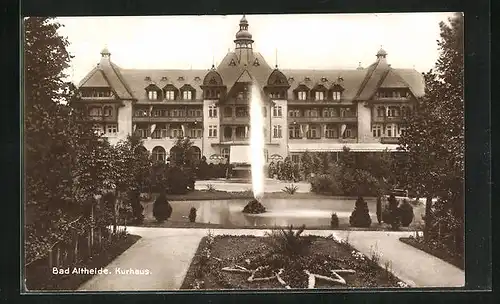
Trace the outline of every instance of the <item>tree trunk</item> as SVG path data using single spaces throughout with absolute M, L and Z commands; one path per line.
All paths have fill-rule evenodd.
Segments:
M 424 231 L 424 240 L 427 241 L 429 240 L 430 235 L 430 229 L 432 224 L 431 221 L 431 213 L 432 203 L 432 199 L 431 197 L 427 197 L 426 199 L 425 212 L 425 221 L 424 226 L 425 224 Z
M 116 234 L 117 230 L 117 226 L 118 218 L 117 214 L 118 204 L 118 196 L 119 192 L 116 190 L 115 189 L 115 194 L 114 203 L 113 208 L 114 206 L 114 213 L 113 230 L 113 234 Z

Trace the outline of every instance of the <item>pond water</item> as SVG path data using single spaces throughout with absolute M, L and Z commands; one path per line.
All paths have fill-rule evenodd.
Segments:
M 196 222 L 218 224 L 230 227 L 235 226 L 250 226 L 261 227 L 284 226 L 292 225 L 296 226 L 305 225 L 310 227 L 319 226 L 329 226 L 331 215 L 334 211 L 339 218 L 340 224 L 348 223 L 350 214 L 354 208 L 355 199 L 268 199 L 264 198 L 262 202 L 266 208 L 267 212 L 260 214 L 245 214 L 242 211 L 248 200 L 238 199 L 229 200 L 183 201 L 170 201 L 173 211 L 171 217 L 171 221 L 186 221 L 191 207 L 197 208 L 197 215 Z M 376 203 L 374 199 L 366 199 L 373 224 L 377 223 L 376 212 Z M 152 214 L 153 206 L 153 202 L 143 203 L 145 208 L 144 212 L 146 221 L 153 221 L 155 220 Z M 414 207 L 415 219 L 413 223 L 420 221 L 423 207 Z

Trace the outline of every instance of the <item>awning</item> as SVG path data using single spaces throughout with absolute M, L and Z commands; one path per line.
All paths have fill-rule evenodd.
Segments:
M 397 151 L 398 144 L 365 143 L 291 143 L 288 144 L 289 152 L 303 152 L 307 151 L 312 152 L 339 152 L 343 151 L 344 146 L 348 148 L 353 152 L 381 152 L 387 149 L 392 152 Z
M 231 146 L 230 149 L 230 163 L 238 163 L 243 164 L 241 163 L 250 164 L 251 162 L 251 155 L 252 155 L 251 151 L 250 146 L 246 145 L 241 145 L 243 146 Z

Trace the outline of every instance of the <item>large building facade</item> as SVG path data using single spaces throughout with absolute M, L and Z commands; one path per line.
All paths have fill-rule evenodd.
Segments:
M 256 132 L 251 128 L 249 112 L 251 85 L 257 86 L 263 101 L 264 129 L 257 132 L 265 132 L 265 160 L 280 159 L 290 155 L 293 161 L 298 161 L 300 154 L 306 151 L 337 152 L 347 147 L 356 152 L 394 150 L 399 136 L 404 132 L 401 124 L 404 116 L 411 113 L 415 99 L 424 94 L 424 83 L 422 75 L 413 69 L 399 69 L 391 67 L 387 60 L 387 54 L 382 48 L 377 52 L 375 62 L 366 68 L 359 67 L 354 70 L 283 70 L 269 65 L 260 53 L 253 50 L 253 40 L 248 28 L 249 24 L 245 16 L 240 21 L 239 30 L 236 34 L 234 50 L 227 53 L 219 65 L 207 70 L 159 70 L 123 69 L 112 62 L 110 52 L 105 48 L 101 53 L 101 60 L 80 83 L 81 101 L 88 108 L 88 112 L 95 122 L 94 128 L 113 144 L 133 133 L 144 138 L 144 145 L 157 160 L 165 160 L 171 153 L 178 137 L 188 137 L 193 141 L 196 157 L 206 156 L 208 161 L 218 161 L 229 158 L 233 162 L 247 162 L 251 155 L 246 152 L 249 144 L 250 132 Z

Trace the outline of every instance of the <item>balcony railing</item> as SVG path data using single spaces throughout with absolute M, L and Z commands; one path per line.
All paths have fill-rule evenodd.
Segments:
M 250 118 L 249 116 L 239 117 L 233 116 L 229 116 L 231 117 L 222 117 L 221 122 L 223 124 L 249 124 L 250 122 Z
M 159 105 L 157 104 L 166 105 L 188 105 L 186 104 L 193 105 L 203 105 L 203 100 L 199 99 L 173 99 L 175 100 L 167 99 L 159 99 L 155 100 L 145 99 L 139 99 L 136 104 L 151 105 Z
M 199 116 L 195 117 L 186 116 L 182 117 L 158 116 L 152 116 L 154 117 L 146 116 L 142 116 L 138 117 L 134 117 L 131 119 L 135 122 L 198 122 L 202 123 L 203 117 Z
M 399 137 L 381 137 L 380 140 L 381 143 L 384 144 L 398 144 L 399 142 Z
M 310 98 L 305 100 L 293 99 L 289 99 L 288 102 L 289 105 L 309 105 L 314 104 L 318 105 L 323 104 L 323 105 L 342 104 L 352 104 L 352 100 L 347 100 L 343 99 L 337 100 L 331 99 L 317 100 L 313 98 Z
M 373 118 L 373 122 L 377 122 L 381 123 L 388 122 L 401 122 L 405 119 L 404 118 L 403 116 L 374 116 Z
M 288 117 L 288 121 L 300 123 L 318 123 L 349 122 L 357 122 L 357 117 L 355 116 L 350 116 L 348 117 Z

